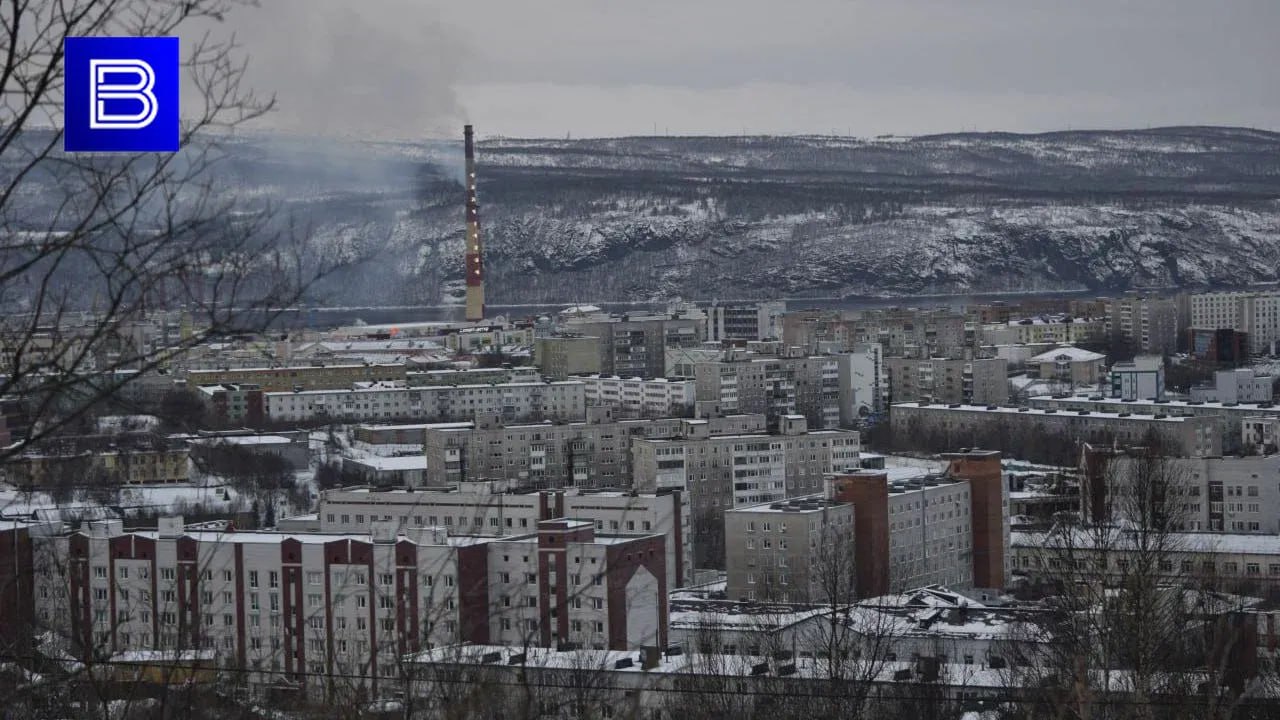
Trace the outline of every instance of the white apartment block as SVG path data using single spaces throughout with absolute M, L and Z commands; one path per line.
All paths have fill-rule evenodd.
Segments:
M 362 420 L 385 420 L 409 417 L 431 418 L 444 421 L 469 420 L 479 413 L 493 413 L 513 421 L 552 419 L 568 421 L 584 418 L 586 402 L 583 382 L 577 381 L 552 381 L 446 386 L 408 387 L 399 384 L 369 383 L 348 389 L 263 393 L 267 418 L 273 421 L 294 422 L 327 419 Z
M 610 407 L 616 409 L 616 416 L 622 418 L 664 418 L 692 416 L 696 398 L 695 381 L 691 379 L 672 379 L 664 378 L 646 379 L 638 377 L 624 378 L 614 376 L 586 375 L 572 378 L 583 383 L 587 405 Z
M 180 518 L 162 518 L 159 531 L 125 531 L 120 521 L 96 521 L 83 531 L 35 538 L 35 615 L 41 625 L 70 640 L 69 652 L 111 654 L 141 651 L 198 649 L 214 653 L 219 666 L 240 670 L 249 685 L 260 690 L 285 681 L 318 690 L 338 679 L 363 685 L 373 696 L 389 696 L 402 689 L 399 659 L 405 654 L 459 641 L 541 647 L 570 643 L 589 648 L 624 650 L 666 643 L 667 607 L 666 555 L 662 535 L 598 536 L 591 522 L 560 519 L 540 522 L 531 532 L 504 538 L 457 537 L 440 528 L 411 529 L 398 536 L 389 524 L 358 534 L 244 532 L 185 530 Z
M 508 483 L 500 481 L 460 482 L 454 489 L 379 490 L 357 487 L 322 491 L 315 514 L 281 521 L 279 529 L 321 532 L 367 532 L 376 522 L 393 523 L 400 532 L 415 527 L 442 527 L 450 533 L 498 537 L 524 534 L 535 531 L 540 521 L 564 517 L 591 521 L 600 534 L 659 534 L 665 537 L 669 587 L 682 587 L 692 575 L 692 554 L 689 540 L 689 518 L 682 492 L 640 493 L 615 490 L 583 490 L 574 488 L 525 492 L 508 490 Z
M 1280 293 L 1224 292 L 1214 292 L 1190 295 L 1190 327 L 1210 329 L 1232 329 L 1247 333 L 1250 352 L 1256 355 L 1272 354 L 1275 342 L 1280 338 Z

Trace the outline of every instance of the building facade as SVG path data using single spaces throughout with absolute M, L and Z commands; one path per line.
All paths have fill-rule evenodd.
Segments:
M 582 381 L 561 381 L 504 383 L 489 385 L 427 386 L 410 388 L 402 385 L 380 383 L 340 390 L 320 390 L 265 393 L 266 416 L 273 422 L 302 422 L 329 419 L 352 420 L 385 420 L 414 417 L 442 421 L 465 421 L 483 413 L 495 413 L 513 422 L 552 419 L 567 421 L 581 420 L 585 415 L 585 390 Z
M 693 415 L 696 395 L 695 382 L 690 379 L 680 379 L 656 378 L 647 380 L 639 377 L 625 378 L 596 375 L 585 375 L 572 378 L 583 383 L 587 405 L 612 407 L 620 418 L 664 418 L 689 417 Z

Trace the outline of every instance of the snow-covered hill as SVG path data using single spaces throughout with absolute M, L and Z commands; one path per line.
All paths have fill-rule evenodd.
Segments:
M 1225 285 L 1280 279 L 1280 134 L 1247 129 L 1190 127 L 1135 131 L 1067 132 L 1038 135 L 958 134 L 914 138 L 748 137 L 670 137 L 575 140 L 489 139 L 478 146 L 489 299 L 494 304 L 685 298 L 1082 289 L 1203 284 Z M 314 242 L 372 258 L 330 279 L 317 302 L 366 305 L 448 303 L 461 288 L 463 211 L 457 144 L 364 144 L 254 138 L 233 146 L 223 177 L 228 187 L 250 199 L 272 200 L 308 228 Z

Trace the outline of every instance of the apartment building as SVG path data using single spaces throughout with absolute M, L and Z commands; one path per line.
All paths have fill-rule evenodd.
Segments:
M 544 379 L 538 368 L 531 366 L 517 366 L 513 367 L 420 370 L 411 370 L 406 373 L 408 387 L 448 385 L 452 386 L 463 385 L 497 384 L 516 382 L 535 382 Z
M 697 400 L 714 403 L 728 412 L 763 413 L 773 425 L 785 414 L 803 414 L 813 428 L 834 428 L 840 426 L 840 364 L 833 356 L 800 354 L 775 357 L 762 357 L 730 348 L 717 360 L 692 362 Z
M 1257 375 L 1252 369 L 1243 369 L 1222 370 L 1215 372 L 1213 384 L 1196 385 L 1190 388 L 1190 400 L 1201 402 L 1234 403 L 1265 403 L 1273 401 L 1273 389 L 1276 378 L 1269 375 Z
M 251 384 L 217 384 L 196 387 L 196 397 L 200 399 L 205 408 L 208 418 L 222 425 L 233 424 L 243 424 L 256 427 L 262 424 L 265 419 L 265 410 L 263 404 L 263 391 L 259 386 Z
M 280 521 L 280 529 L 316 532 L 363 532 L 379 522 L 394 523 L 400 533 L 412 527 L 442 527 L 451 533 L 499 537 L 525 534 L 536 530 L 540 521 L 564 517 L 593 522 L 597 532 L 605 534 L 660 534 L 665 538 L 668 587 L 682 587 L 692 575 L 692 554 L 689 542 L 689 519 L 684 496 L 680 491 L 645 493 L 607 489 L 566 489 L 532 491 L 510 488 L 511 483 L 499 481 L 466 481 L 450 489 L 434 488 L 377 490 L 357 487 L 322 491 L 315 514 Z
M 632 483 L 632 443 L 638 437 L 675 437 L 687 432 L 686 425 L 704 428 L 711 435 L 738 434 L 765 431 L 764 415 L 733 415 L 696 420 L 675 418 L 653 419 L 620 419 L 609 407 L 588 407 L 583 422 L 509 424 L 493 413 L 477 415 L 473 424 L 427 427 L 424 431 L 424 451 L 427 456 L 428 476 L 432 484 L 446 484 L 466 480 L 510 480 L 536 488 L 579 487 L 629 487 Z
M 602 368 L 603 346 L 602 338 L 590 335 L 560 333 L 549 336 L 537 337 L 534 346 L 534 362 L 541 370 L 545 377 L 556 380 L 562 380 L 575 375 L 600 373 Z
M 388 524 L 360 534 L 248 532 L 185 530 L 181 518 L 162 518 L 157 531 L 126 531 L 120 521 L 95 521 L 80 531 L 33 537 L 34 583 L 30 587 L 35 618 L 54 635 L 70 638 L 73 651 L 98 656 L 154 650 L 202 649 L 216 654 L 218 665 L 240 669 L 248 683 L 258 689 L 285 682 L 319 690 L 335 678 L 361 683 L 375 696 L 399 687 L 402 654 L 456 642 L 493 643 L 522 647 L 549 647 L 569 642 L 588 648 L 624 650 L 666 642 L 668 588 L 663 535 L 598 535 L 592 522 L 562 519 L 544 520 L 528 533 L 501 538 L 457 537 L 440 528 L 416 528 L 397 536 Z
M 978 358 L 974 359 L 933 357 L 885 357 L 884 361 L 891 401 L 895 403 L 917 401 L 960 403 L 1001 404 L 1009 400 L 1008 363 L 1004 358 Z
M 725 512 L 727 585 L 727 598 L 780 602 L 841 603 L 930 585 L 1003 589 L 1005 574 L 1004 550 L 1009 536 L 1008 493 L 1002 480 L 999 453 L 984 450 L 947 455 L 947 472 L 891 481 L 883 471 L 855 470 L 828 474 L 824 493 L 730 510 Z
M 580 317 L 566 317 L 563 322 L 565 331 L 599 338 L 600 364 L 597 372 L 609 375 L 660 377 L 664 375 L 665 351 L 667 347 L 693 347 L 705 340 L 705 317 L 687 317 L 680 313 L 665 315 L 646 315 L 638 314 L 611 316 L 594 313 Z
M 60 484 L 76 487 L 95 482 L 139 485 L 184 483 L 188 480 L 189 448 L 186 442 L 150 433 L 121 433 L 102 435 L 53 436 L 28 446 L 20 453 L 7 459 L 0 465 L 5 481 L 17 487 L 27 489 L 42 488 Z
M 1075 413 L 1082 411 L 1116 413 L 1133 417 L 1139 415 L 1157 415 L 1167 417 L 1187 417 L 1211 420 L 1219 451 L 1200 453 L 1206 455 L 1233 454 L 1242 449 L 1242 428 L 1245 420 L 1251 418 L 1280 419 L 1280 408 L 1271 403 L 1217 403 L 1176 400 L 1142 400 L 1128 401 L 1115 398 L 1099 398 L 1095 396 L 1040 396 L 1031 398 L 1027 403 L 1033 408 Z
M 1140 295 L 1131 295 L 1118 298 L 1111 298 L 1106 301 L 1105 332 L 1108 337 L 1123 337 L 1140 352 L 1159 354 L 1173 353 L 1177 350 L 1178 338 L 1178 307 L 1175 299 Z
M 1170 520 L 1178 530 L 1280 535 L 1280 455 L 1185 458 L 1162 459 L 1154 470 L 1181 499 L 1172 506 Z M 1145 469 L 1144 462 L 1123 451 L 1086 445 L 1082 454 L 1080 507 L 1083 517 L 1096 524 L 1124 521 L 1137 509 L 1128 501 L 1135 474 L 1154 471 Z
M 264 393 L 267 419 L 277 422 L 313 421 L 322 419 L 379 420 L 413 417 L 431 418 L 442 421 L 466 421 L 481 413 L 495 413 L 512 421 L 551 419 L 570 421 L 584 418 L 586 403 L 583 382 L 565 381 L 504 383 L 489 385 L 426 386 L 410 388 L 399 384 L 375 383 L 339 390 L 320 390 Z
M 711 435 L 709 426 L 699 421 L 689 421 L 679 436 L 638 438 L 632 442 L 634 486 L 643 493 L 678 488 L 687 494 L 692 523 L 696 567 L 723 567 L 724 558 L 724 513 L 731 508 L 776 501 L 821 492 L 823 474 L 858 465 L 859 434 L 840 430 L 808 430 L 804 416 L 784 416 L 777 434 L 760 433 Z
M 781 301 L 754 303 L 714 304 L 707 309 L 707 322 L 706 339 L 712 341 L 731 340 L 762 340 L 779 339 L 781 335 L 780 318 L 786 313 L 786 303 Z
M 946 446 L 952 447 L 991 444 L 995 440 L 1037 434 L 1069 444 L 1086 442 L 1103 444 L 1114 441 L 1137 445 L 1154 436 L 1165 451 L 1175 455 L 1194 457 L 1222 455 L 1221 417 L 1173 415 L 1173 409 L 1158 405 L 1148 411 L 1136 404 L 1132 407 L 1088 404 L 1106 402 L 1084 400 L 1079 404 L 1088 406 L 1075 409 L 1056 399 L 1037 397 L 1030 401 L 1038 407 L 1010 407 L 954 404 L 940 405 L 905 403 L 892 405 L 890 416 L 893 431 L 910 437 L 933 436 Z
M 841 349 L 852 349 L 856 344 L 875 343 L 882 345 L 888 354 L 901 355 L 909 348 L 919 348 L 928 354 L 951 352 L 953 348 L 972 347 L 976 339 L 975 326 L 965 314 L 955 312 L 948 308 L 884 308 L 848 312 L 812 310 L 787 313 L 783 318 L 783 341 L 785 345 L 813 348 L 820 342 L 835 343 Z
M 231 385 L 255 385 L 264 392 L 278 392 L 300 390 L 324 390 L 349 388 L 356 383 L 405 383 L 407 370 L 404 364 L 363 364 L 321 364 L 297 366 L 199 369 L 189 370 L 186 375 L 188 386 Z
M 693 415 L 696 397 L 695 381 L 691 379 L 669 378 L 644 379 L 639 377 L 626 378 L 596 375 L 575 375 L 572 379 L 583 383 L 587 405 L 611 407 L 619 418 L 662 418 L 689 417 Z
M 981 336 L 984 344 L 1077 344 L 1099 340 L 1105 336 L 1105 322 L 1100 319 L 1079 318 L 1065 315 L 1045 315 L 1011 320 L 1006 323 L 1001 323 L 982 325 Z
M 1175 532 L 1162 541 L 1163 551 L 1157 561 L 1157 583 L 1197 586 L 1275 600 L 1280 598 L 1280 536 L 1257 534 L 1190 532 Z M 1086 582 L 1119 581 L 1140 561 L 1136 553 L 1151 551 L 1141 548 L 1131 532 L 1114 527 L 1104 532 L 1088 529 L 1060 527 L 1048 532 L 1015 532 L 1011 534 L 1010 551 L 1014 577 L 1036 584 L 1060 582 L 1075 572 Z M 1073 572 L 1072 564 L 1082 569 Z
M 1280 337 L 1280 292 L 1213 292 L 1189 295 L 1190 327 L 1208 330 L 1230 329 L 1247 334 L 1249 351 L 1254 355 L 1272 355 L 1277 341 Z
M 820 494 L 776 502 L 727 510 L 725 515 L 727 584 L 725 593 L 727 598 L 737 600 L 813 604 L 845 604 L 853 599 L 853 564 L 848 549 L 855 543 L 853 505 L 829 500 Z

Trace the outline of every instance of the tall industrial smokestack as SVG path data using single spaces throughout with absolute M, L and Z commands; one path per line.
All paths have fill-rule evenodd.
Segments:
M 472 322 L 484 320 L 485 308 L 482 245 L 480 235 L 479 210 L 476 192 L 476 176 L 472 125 L 464 125 L 465 154 L 466 212 L 466 246 L 465 250 L 466 292 L 465 319 Z

